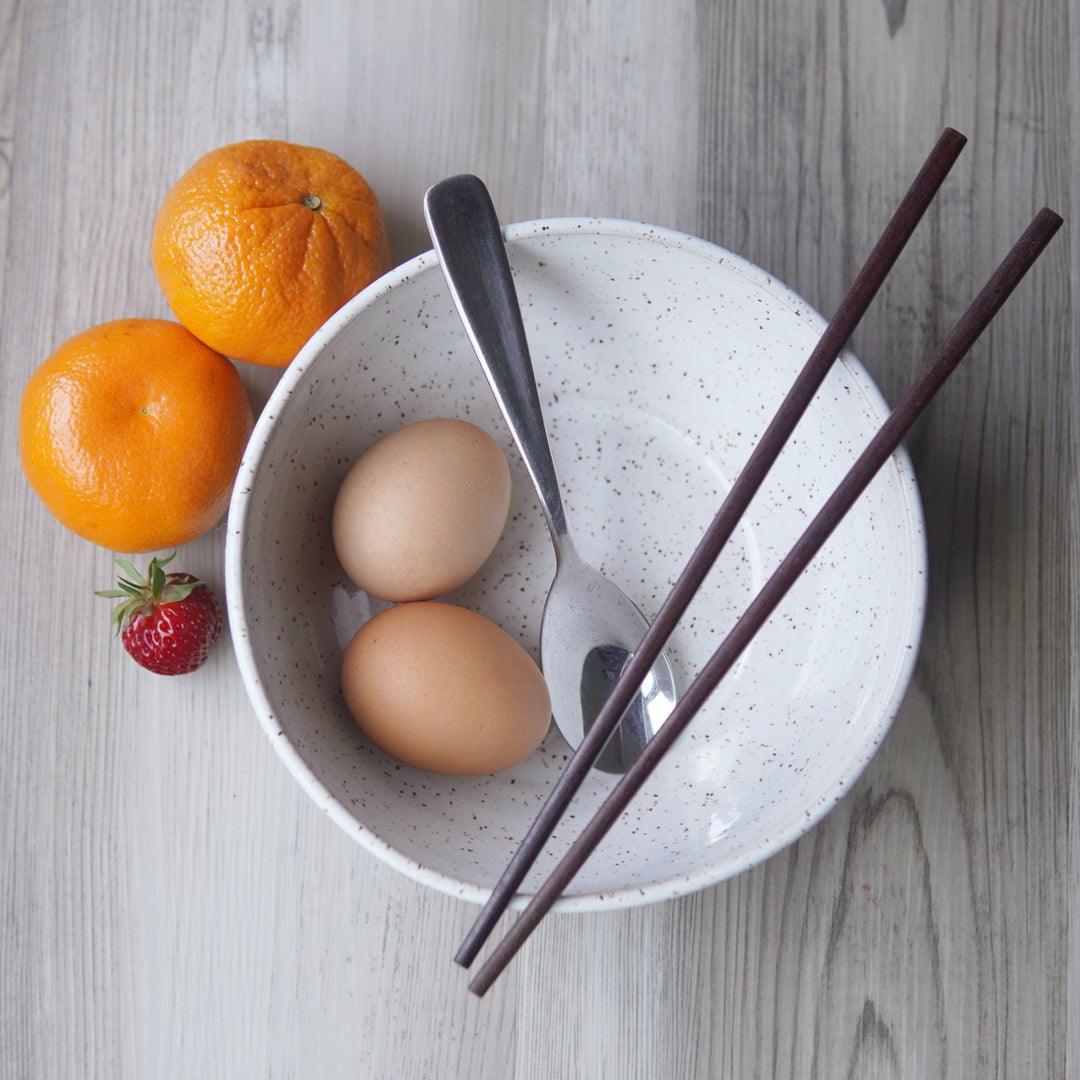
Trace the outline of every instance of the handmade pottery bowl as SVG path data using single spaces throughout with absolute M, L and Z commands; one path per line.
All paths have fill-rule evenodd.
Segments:
M 515 484 L 508 526 L 492 557 L 476 577 L 448 598 L 492 618 L 536 656 L 543 602 L 555 569 L 551 544 L 532 490 L 456 314 L 433 252 L 403 264 L 365 290 L 323 326 L 283 375 L 258 421 L 242 464 L 229 513 L 226 558 L 228 609 L 238 661 L 255 713 L 287 767 L 322 809 L 370 852 L 419 882 L 474 902 L 483 902 L 569 759 L 569 751 L 554 727 L 536 753 L 511 771 L 475 778 L 443 776 L 403 766 L 361 735 L 343 704 L 338 675 L 344 647 L 360 624 L 383 606 L 349 584 L 333 552 L 330 523 L 335 494 L 348 468 L 371 443 L 409 422 L 438 415 L 465 418 L 487 429 L 506 450 Z M 622 586 L 649 615 L 655 613 L 825 326 L 808 304 L 760 269 L 713 244 L 672 231 L 624 221 L 574 218 L 512 224 L 505 232 L 569 520 L 583 556 Z M 922 626 L 926 562 L 921 506 L 909 458 L 901 451 L 880 473 L 568 888 L 557 909 L 581 911 L 642 904 L 691 892 L 745 870 L 800 837 L 848 791 L 881 743 L 900 704 L 913 669 Z M 693 678 L 878 427 L 888 410 L 866 370 L 847 352 L 836 364 L 670 642 L 669 653 L 682 687 Z M 552 867 L 617 778 L 594 770 L 522 888 L 520 906 Z

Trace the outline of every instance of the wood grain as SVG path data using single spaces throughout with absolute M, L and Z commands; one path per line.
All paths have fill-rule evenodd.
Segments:
M 407 1078 L 1080 1077 L 1077 832 L 1078 455 L 1076 364 L 1080 256 L 1067 224 L 1080 195 L 1080 5 L 1077 0 L 799 3 L 474 0 L 148 2 L 0 2 L 0 538 L 8 569 L 8 617 L 0 626 L 0 811 L 0 1077 L 403 1077 Z M 191 679 L 158 680 L 129 664 L 107 632 L 107 604 L 91 595 L 111 577 L 111 556 L 61 531 L 27 488 L 16 457 L 18 395 L 31 370 L 63 338 L 107 317 L 168 314 L 149 267 L 149 228 L 167 187 L 201 152 L 244 136 L 281 137 L 334 149 L 362 169 L 381 196 L 398 261 L 428 247 L 419 201 L 429 183 L 459 170 L 484 176 L 505 220 L 580 213 L 643 219 L 708 237 L 761 264 L 829 314 L 943 125 L 964 130 L 971 143 L 852 343 L 886 395 L 895 397 L 1042 203 L 1064 214 L 1067 227 L 909 440 L 926 508 L 931 577 L 924 644 L 915 681 L 886 743 L 854 790 L 802 841 L 734 880 L 678 901 L 625 912 L 551 917 L 482 1002 L 450 959 L 476 910 L 396 876 L 325 819 L 288 775 L 254 721 L 228 646 Z M 222 529 L 185 548 L 185 564 L 222 586 Z M 244 378 L 259 405 L 277 376 L 247 369 Z

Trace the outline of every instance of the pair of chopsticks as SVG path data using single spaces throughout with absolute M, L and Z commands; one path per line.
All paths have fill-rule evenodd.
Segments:
M 651 625 L 507 867 L 454 959 L 469 968 L 576 793 L 810 402 L 866 310 L 968 140 L 948 127 L 939 139 L 778 410 Z M 1055 212 L 1045 208 L 1038 213 L 819 512 L 611 792 L 470 983 L 469 989 L 479 997 L 487 991 L 619 816 L 867 486 L 900 445 L 908 431 L 1039 256 L 1063 222 Z

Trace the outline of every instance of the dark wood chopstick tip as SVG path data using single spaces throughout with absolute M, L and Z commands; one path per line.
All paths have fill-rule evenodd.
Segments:
M 1048 207 L 1043 207 L 1035 219 L 1044 223 L 1043 227 L 1047 229 L 1051 229 L 1055 232 L 1064 224 L 1064 220 L 1062 216 L 1055 211 Z
M 468 991 L 478 998 L 482 998 L 490 988 L 502 970 L 501 965 L 497 970 L 493 971 L 483 969 L 472 979 L 468 985 Z

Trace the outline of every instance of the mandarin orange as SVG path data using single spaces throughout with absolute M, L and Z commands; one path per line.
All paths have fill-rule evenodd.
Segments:
M 274 140 L 251 140 L 215 149 L 201 158 L 170 189 L 155 219 L 152 241 L 153 266 L 163 292 L 178 320 L 211 348 L 232 358 L 275 367 L 286 366 L 319 326 L 353 296 L 390 268 L 390 252 L 377 198 L 362 175 L 334 153 Z
M 227 508 L 240 459 L 253 426 L 252 409 L 236 367 L 175 322 L 156 319 L 123 319 L 95 326 L 66 341 L 31 375 L 22 395 L 19 419 L 19 447 L 24 473 L 46 506 L 65 526 L 86 539 L 118 552 L 135 553 L 166 549 L 187 543 L 217 524 Z

